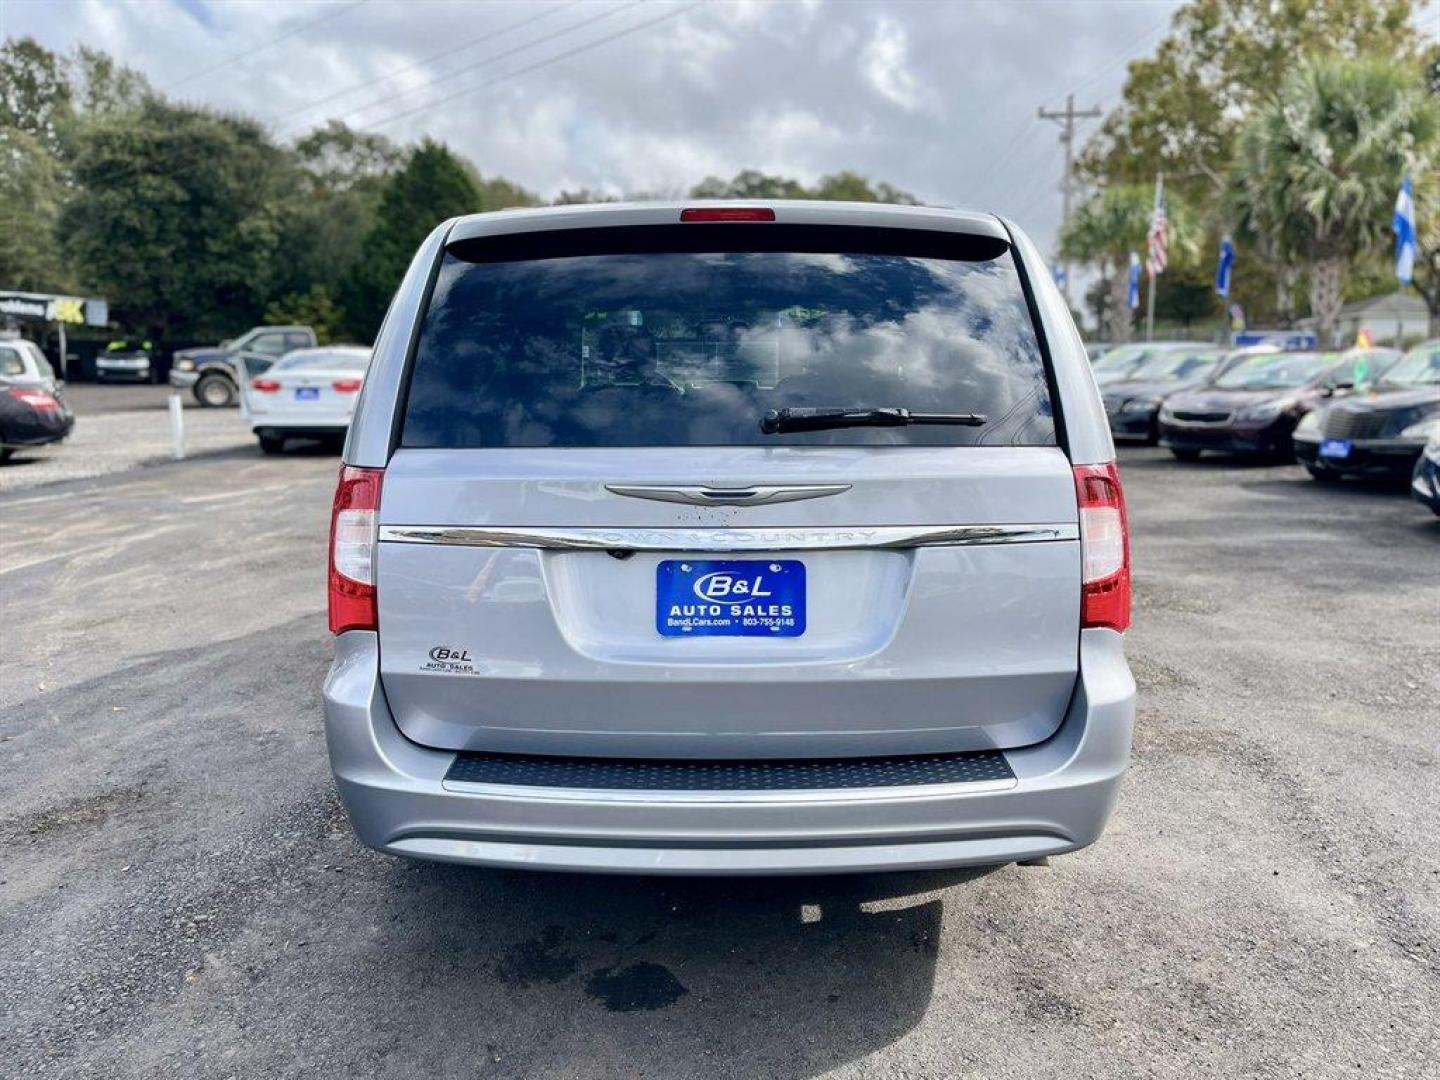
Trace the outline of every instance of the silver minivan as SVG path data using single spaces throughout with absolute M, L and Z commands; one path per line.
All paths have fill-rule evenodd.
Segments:
M 1101 834 L 1129 757 L 1135 687 L 1122 650 L 1130 609 L 1129 535 L 1111 438 L 1081 338 L 1034 245 L 1012 224 L 990 215 L 883 205 L 775 201 L 584 206 L 481 214 L 442 223 L 419 248 L 384 321 L 346 445 L 332 516 L 328 603 L 337 652 L 324 689 L 328 747 L 339 791 L 360 839 L 394 855 L 497 866 L 634 873 L 776 874 L 906 869 L 1029 860 L 1083 848 Z

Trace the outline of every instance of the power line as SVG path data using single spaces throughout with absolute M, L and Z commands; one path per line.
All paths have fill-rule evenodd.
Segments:
M 549 42 L 578 30 L 623 13 L 645 2 L 645 0 L 629 0 L 629 2 L 586 18 L 569 26 L 482 58 L 466 66 L 445 74 L 427 86 L 411 88 L 383 99 L 376 99 L 348 111 L 340 119 L 346 120 L 380 105 L 389 104 L 397 98 L 407 96 L 418 91 L 430 89 L 441 83 Z
M 561 13 L 577 5 L 582 0 L 570 0 L 558 6 L 549 8 L 507 25 L 498 30 L 481 35 L 392 70 L 379 78 L 362 80 L 318 99 L 302 103 L 279 113 L 274 119 L 283 120 L 298 113 L 318 108 L 355 91 L 385 82 L 415 69 L 473 46 L 495 40 L 505 35 Z
M 369 2 L 369 0 L 353 0 L 355 1 L 313 20 L 297 25 L 291 29 L 181 78 L 163 89 L 172 92 L 179 87 L 196 79 L 230 65 L 312 28 L 338 18 L 357 7 Z
M 532 72 L 677 17 L 703 5 L 709 0 L 696 0 L 684 6 L 627 28 L 610 34 L 478 84 L 360 127 L 361 131 L 389 125 L 396 121 L 439 106 L 466 95 Z

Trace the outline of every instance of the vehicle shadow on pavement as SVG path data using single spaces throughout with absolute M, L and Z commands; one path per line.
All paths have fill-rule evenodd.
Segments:
M 545 1075 L 565 1061 L 584 1061 L 586 1075 L 765 1077 L 769 1080 L 815 1076 L 886 1047 L 918 1025 L 930 1002 L 942 920 L 941 890 L 991 872 L 989 868 L 902 874 L 790 878 L 642 878 L 488 871 L 424 865 L 396 867 L 387 952 L 426 977 L 394 976 L 400 985 L 425 987 L 425 1001 L 408 1001 L 408 1015 L 434 1025 L 436 1038 L 467 1040 L 477 1061 L 493 1055 L 497 1075 Z M 400 941 L 393 936 L 403 925 L 414 929 Z M 508 1010 L 486 1006 L 504 997 Z

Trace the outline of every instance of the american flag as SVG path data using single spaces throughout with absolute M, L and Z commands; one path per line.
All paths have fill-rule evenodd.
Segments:
M 1167 266 L 1168 248 L 1168 224 L 1163 187 L 1163 177 L 1157 177 L 1155 202 L 1147 238 L 1148 249 L 1146 263 L 1147 273 L 1152 277 L 1164 272 Z

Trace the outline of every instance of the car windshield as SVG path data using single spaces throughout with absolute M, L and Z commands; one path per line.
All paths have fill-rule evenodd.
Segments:
M 1334 355 L 1315 353 L 1282 353 L 1255 356 L 1241 361 L 1214 381 L 1217 387 L 1241 389 L 1277 389 L 1303 386 L 1315 380 L 1338 360 Z
M 1384 383 L 1402 386 L 1420 386 L 1440 384 L 1440 345 L 1428 344 L 1413 349 L 1386 371 L 1383 377 Z
M 289 355 L 278 361 L 271 370 L 275 371 L 318 370 L 338 370 L 364 372 L 368 365 L 370 357 L 368 352 L 359 352 L 348 350 L 337 350 L 333 351 L 309 351 Z
M 1092 370 L 1098 373 L 1124 370 L 1138 363 L 1145 357 L 1147 350 L 1144 345 L 1126 345 L 1111 349 L 1095 360 L 1092 365 Z
M 1046 372 L 1014 259 L 1000 239 L 867 228 L 726 225 L 596 229 L 461 242 L 443 260 L 417 344 L 402 436 L 406 447 L 668 446 L 813 444 L 836 445 L 1054 445 L 1056 436 Z M 985 425 L 929 424 L 761 428 L 767 411 L 806 408 L 907 409 L 917 413 L 983 414 Z
M 1192 351 L 1185 349 L 1164 350 L 1148 357 L 1129 374 L 1129 380 L 1164 380 L 1188 378 L 1198 378 L 1220 361 L 1221 355 L 1218 351 Z

